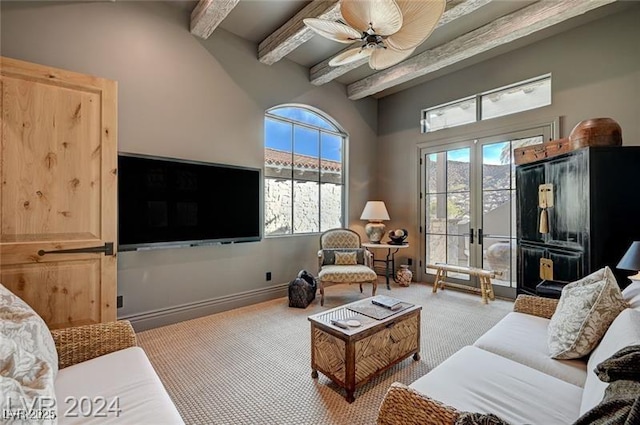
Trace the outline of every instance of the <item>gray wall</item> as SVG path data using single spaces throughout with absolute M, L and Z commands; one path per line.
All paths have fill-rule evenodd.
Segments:
M 364 234 L 359 216 L 366 201 L 374 196 L 377 125 L 377 101 L 372 99 L 356 102 L 346 99 L 344 85 L 332 84 L 317 88 L 309 84 L 307 69 L 285 60 L 272 66 L 261 65 L 256 59 L 258 47 L 218 28 L 206 42 L 189 34 L 189 11 L 165 3 L 153 2 L 39 3 L 3 1 L 1 5 L 1 55 L 117 80 L 119 85 L 119 151 L 193 159 L 261 168 L 263 164 L 263 119 L 266 108 L 291 102 L 313 105 L 334 117 L 349 134 L 349 220 L 352 228 Z M 174 249 L 119 254 L 118 293 L 124 296 L 124 307 L 118 311 L 119 317 L 164 310 L 187 304 L 188 308 L 176 315 L 153 321 L 139 321 L 139 327 L 145 327 L 255 301 L 255 294 L 266 298 L 284 294 L 281 285 L 278 291 L 268 289 L 289 281 L 301 268 L 316 271 L 317 236 L 295 236 L 235 245 Z M 265 282 L 265 271 L 272 271 L 273 281 Z
M 511 127 L 555 117 L 561 117 L 561 137 L 567 136 L 575 124 L 587 118 L 610 117 L 621 123 L 624 145 L 640 145 L 640 17 L 640 3 L 622 12 L 588 24 L 387 97 L 379 100 L 379 122 L 378 155 L 380 168 L 388 171 L 378 175 L 378 192 L 385 201 L 392 221 L 388 226 L 409 228 L 411 245 L 405 256 L 418 258 L 420 239 L 418 235 L 419 208 L 418 197 L 419 184 L 418 145 L 424 143 L 441 143 L 451 139 L 470 138 L 489 135 L 499 128 Z M 419 128 L 420 110 L 429 107 L 547 73 L 552 73 L 552 105 L 542 108 L 513 115 L 422 135 Z

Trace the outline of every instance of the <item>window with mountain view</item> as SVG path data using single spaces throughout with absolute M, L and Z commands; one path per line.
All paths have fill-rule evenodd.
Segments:
M 269 109 L 265 115 L 265 170 L 264 175 L 265 207 L 264 216 L 265 236 L 272 236 L 323 232 L 332 228 L 343 227 L 345 190 L 344 155 L 346 136 L 326 115 L 308 107 L 287 105 Z

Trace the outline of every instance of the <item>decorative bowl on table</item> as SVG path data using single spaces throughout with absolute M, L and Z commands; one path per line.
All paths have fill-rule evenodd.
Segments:
M 400 245 L 404 244 L 406 239 L 408 236 L 408 231 L 405 229 L 394 229 L 396 230 L 391 230 L 388 235 L 391 240 L 388 244 L 396 245 Z

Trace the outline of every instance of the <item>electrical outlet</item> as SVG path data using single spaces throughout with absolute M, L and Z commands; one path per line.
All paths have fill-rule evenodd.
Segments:
M 266 281 L 271 281 L 272 277 L 272 276 L 271 272 L 266 272 Z
M 123 296 L 121 295 L 119 296 L 117 296 L 117 308 L 122 308 L 123 306 Z

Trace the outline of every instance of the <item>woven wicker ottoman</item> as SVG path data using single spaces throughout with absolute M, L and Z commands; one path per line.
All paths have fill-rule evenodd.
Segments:
M 349 310 L 349 306 L 370 302 L 371 298 L 332 309 L 309 317 L 311 325 L 311 359 L 312 377 L 317 379 L 319 371 L 346 391 L 346 400 L 350 403 L 355 400 L 354 394 L 355 390 L 390 367 L 412 355 L 415 361 L 420 360 L 420 314 L 422 307 L 413 305 L 388 317 L 380 320 Z M 333 324 L 331 320 L 357 320 L 362 325 L 344 329 Z

